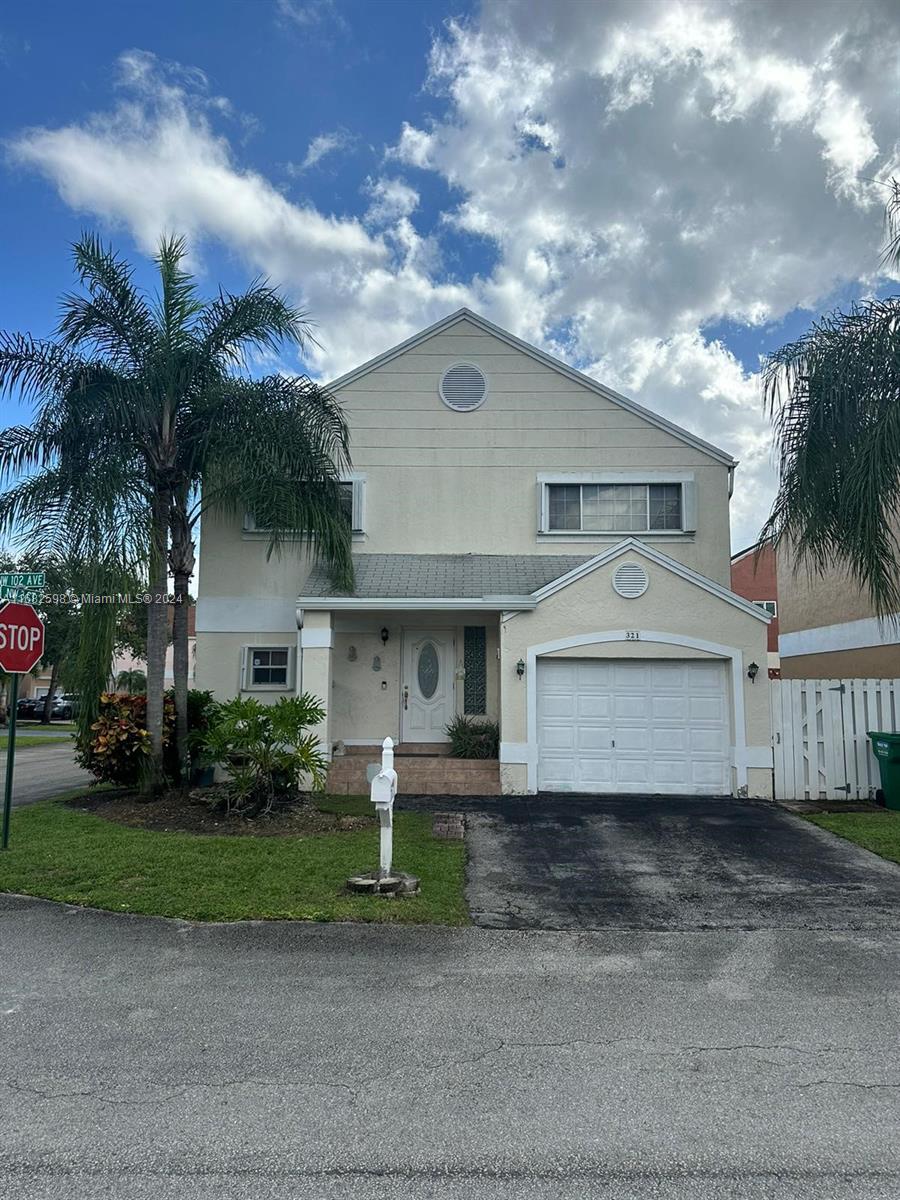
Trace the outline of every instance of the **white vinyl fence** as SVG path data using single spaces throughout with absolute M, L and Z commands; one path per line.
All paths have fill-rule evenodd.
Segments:
M 780 799 L 870 800 L 880 785 L 879 770 L 866 732 L 900 730 L 900 680 L 876 679 L 850 679 L 846 680 L 774 680 L 770 682 L 773 716 L 775 795 Z

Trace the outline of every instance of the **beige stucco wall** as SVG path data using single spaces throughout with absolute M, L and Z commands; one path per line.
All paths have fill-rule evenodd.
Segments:
M 900 678 L 900 645 L 889 645 L 860 647 L 855 649 L 825 653 L 782 657 L 780 661 L 781 677 L 787 679 Z
M 620 539 L 621 535 L 579 537 L 538 534 L 538 474 L 554 472 L 603 471 L 692 473 L 697 489 L 697 533 L 641 535 L 704 575 L 728 585 L 730 570 L 728 469 L 717 460 L 464 320 L 337 391 L 350 425 L 353 469 L 365 475 L 365 535 L 353 547 L 359 553 L 594 554 Z M 273 632 L 289 624 L 290 608 L 308 572 L 309 557 L 301 547 L 268 558 L 265 537 L 242 533 L 240 517 L 209 513 L 204 516 L 200 552 L 198 630 Z M 447 408 L 438 397 L 438 381 L 445 368 L 460 360 L 474 361 L 486 372 L 490 392 L 482 408 L 462 415 Z
M 527 681 L 516 677 L 516 663 L 521 659 L 527 662 L 529 648 L 563 638 L 615 630 L 637 632 L 640 639 L 571 650 L 570 657 L 588 656 L 599 651 L 606 656 L 655 658 L 692 657 L 692 652 L 649 640 L 649 632 L 678 635 L 733 648 L 740 653 L 740 674 L 745 715 L 744 740 L 750 752 L 766 762 L 771 751 L 769 689 L 766 671 L 766 624 L 650 560 L 642 560 L 649 577 L 649 588 L 641 598 L 625 600 L 612 589 L 611 574 L 624 559 L 620 557 L 546 599 L 532 612 L 519 614 L 502 622 L 500 673 L 502 742 L 527 744 Z M 771 795 L 771 770 L 755 769 L 748 776 L 749 795 Z M 521 769 L 503 772 L 509 790 L 522 790 L 513 785 L 524 777 Z M 761 668 L 754 684 L 746 677 L 746 668 L 752 660 Z M 626 558 L 641 561 L 641 555 L 630 551 Z
M 337 615 L 335 619 L 332 677 L 332 718 L 329 731 L 331 741 L 344 740 L 380 742 L 387 735 L 399 741 L 401 690 L 405 681 L 402 670 L 404 639 L 419 629 L 451 630 L 454 638 L 454 677 L 450 684 L 454 690 L 454 712 L 462 713 L 464 705 L 464 680 L 455 676 L 463 667 L 465 625 L 485 626 L 486 630 L 487 718 L 499 719 L 498 626 L 497 615 L 488 613 L 388 613 L 380 614 Z M 389 630 L 389 641 L 383 645 L 380 632 L 383 626 Z M 356 659 L 350 659 L 350 646 L 355 647 Z M 380 662 L 380 670 L 373 669 L 376 656 Z
M 864 595 L 845 569 L 831 566 L 823 575 L 810 576 L 804 566 L 796 570 L 793 556 L 786 549 L 779 551 L 777 558 L 778 585 L 779 628 L 781 634 L 872 617 L 875 613 L 868 597 Z
M 248 646 L 285 647 L 297 649 L 298 640 L 296 626 L 273 632 L 248 632 L 228 633 L 220 632 L 198 633 L 197 639 L 195 687 L 212 690 L 218 700 L 226 700 L 238 695 L 252 695 L 267 703 L 275 700 L 282 694 L 295 694 L 295 688 L 289 688 L 287 692 L 241 689 L 243 650 Z

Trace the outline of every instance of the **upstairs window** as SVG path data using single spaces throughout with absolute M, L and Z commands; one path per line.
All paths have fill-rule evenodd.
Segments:
M 761 608 L 773 617 L 777 617 L 777 602 L 774 600 L 757 600 L 752 602 Z
M 680 531 L 684 530 L 682 483 L 641 484 L 618 484 L 585 483 L 581 484 L 547 484 L 547 527 L 550 532 L 574 531 L 583 532 L 616 532 L 629 533 L 653 531 Z
M 366 475 L 353 473 L 340 482 L 341 502 L 343 511 L 350 522 L 352 532 L 357 535 L 363 535 L 365 527 L 365 497 Z M 256 522 L 252 514 L 248 513 L 243 517 L 243 533 L 267 533 L 266 528 Z

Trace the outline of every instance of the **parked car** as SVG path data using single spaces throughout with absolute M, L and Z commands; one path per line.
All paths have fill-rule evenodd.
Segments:
M 68 693 L 55 698 L 51 711 L 51 719 L 71 720 L 77 711 L 77 702 L 78 698 L 76 694 Z
M 43 713 L 44 701 L 44 697 L 24 697 L 18 700 L 17 707 L 17 720 L 31 720 L 40 719 Z

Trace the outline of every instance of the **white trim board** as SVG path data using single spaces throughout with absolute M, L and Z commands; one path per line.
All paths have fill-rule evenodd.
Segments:
M 405 597 L 380 598 L 376 597 L 316 597 L 299 597 L 296 603 L 297 623 L 302 622 L 302 611 L 432 611 L 436 610 L 483 611 L 532 610 L 538 605 L 534 596 L 502 596 L 437 598 Z
M 634 537 L 628 537 L 542 587 L 533 594 L 533 599 L 539 603 L 566 587 L 626 553 L 639 555 L 755 618 L 768 624 L 772 618 L 764 610 L 651 546 Z M 517 613 L 512 613 L 508 619 L 513 619 Z
M 747 786 L 749 766 L 756 764 L 747 760 L 751 757 L 746 744 L 746 729 L 743 684 L 743 654 L 742 649 L 669 632 L 641 630 L 641 641 L 675 645 L 702 650 L 729 661 L 731 665 L 733 735 L 732 762 L 738 792 Z M 537 734 L 537 661 L 539 657 L 560 650 L 583 646 L 612 642 L 629 642 L 627 631 L 620 630 L 574 635 L 527 647 L 526 658 L 527 785 L 529 792 L 537 792 L 538 747 Z
M 336 392 L 437 334 L 445 332 L 456 324 L 466 321 L 588 389 L 731 468 L 738 464 L 733 456 L 631 400 L 594 379 L 501 328 L 464 306 L 444 318 L 328 384 L 328 391 Z
M 882 645 L 900 645 L 900 614 L 898 614 L 898 623 L 894 624 L 889 620 L 883 622 L 875 617 L 821 626 L 779 635 L 779 655 L 784 658 L 857 649 Z

